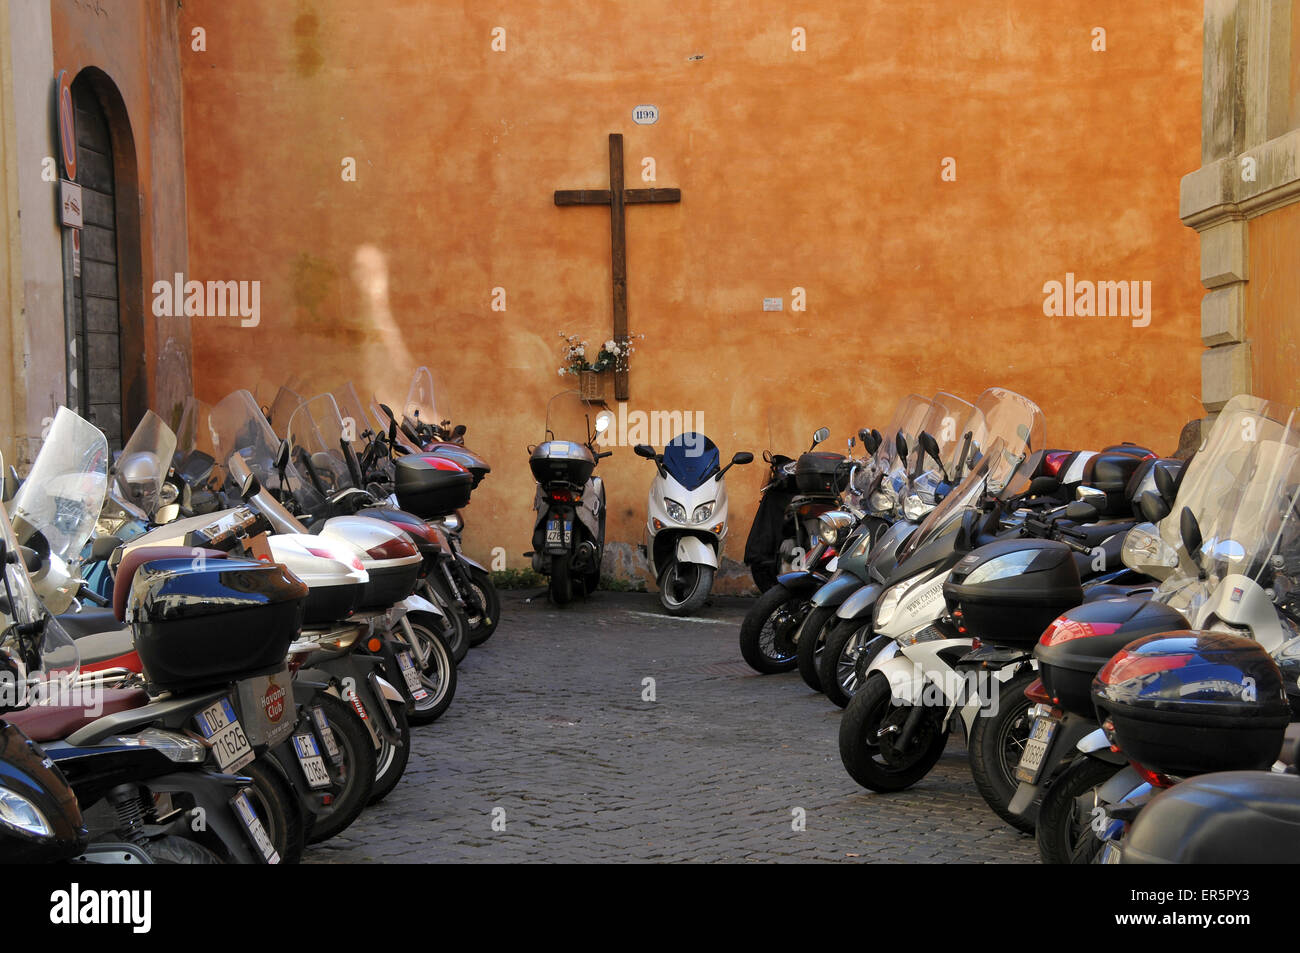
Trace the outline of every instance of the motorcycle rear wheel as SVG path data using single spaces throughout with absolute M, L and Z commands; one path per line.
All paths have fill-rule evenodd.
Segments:
M 425 668 L 419 672 L 420 684 L 429 695 L 423 700 L 414 702 L 414 711 L 408 714 L 410 724 L 418 726 L 433 723 L 446 711 L 454 697 L 457 683 L 457 666 L 444 639 L 433 630 L 415 622 L 411 622 L 411 629 L 415 638 L 421 642 L 421 648 L 428 659 Z
M 389 702 L 389 707 L 397 723 L 398 743 L 390 742 L 380 731 L 380 747 L 376 753 L 377 768 L 375 782 L 368 804 L 372 805 L 380 802 L 393 790 L 400 781 L 404 773 L 410 756 L 411 742 L 410 728 L 405 703 Z M 382 718 L 382 713 L 376 712 L 373 717 Z
M 910 787 L 925 777 L 941 756 L 947 742 L 947 732 L 940 729 L 943 710 L 936 707 L 924 714 L 905 752 L 892 749 L 891 736 L 880 733 L 902 724 L 914 706 L 894 703 L 892 688 L 887 678 L 879 673 L 873 673 L 847 706 L 841 720 L 839 732 L 839 747 L 842 763 L 851 777 L 862 786 L 877 792 L 897 792 Z
M 495 631 L 500 621 L 500 600 L 498 592 L 487 571 L 471 567 L 468 571 L 471 585 L 484 607 L 484 615 L 470 628 L 468 641 L 469 647 L 476 647 L 487 641 Z M 594 587 L 588 586 L 588 593 L 594 591 Z
M 1007 807 L 1019 787 L 1015 774 L 1032 726 L 1029 710 L 1035 704 L 1024 696 L 1024 690 L 1038 677 L 1035 670 L 1027 668 L 1004 683 L 998 683 L 998 708 L 996 713 L 987 715 L 982 711 L 976 716 L 968 744 L 969 759 L 974 780 L 982 796 L 999 817 L 1023 833 L 1034 833 L 1037 811 L 1030 810 L 1023 814 L 1012 814 Z
M 1040 858 L 1044 864 L 1090 864 L 1100 854 L 1104 844 L 1091 829 L 1092 811 L 1097 805 L 1095 798 L 1089 799 L 1088 795 L 1120 771 L 1122 766 L 1082 755 L 1052 782 L 1044 796 L 1039 810 L 1035 832 Z
M 331 804 L 315 816 L 307 836 L 307 843 L 312 844 L 324 841 L 342 832 L 359 816 L 369 800 L 373 790 L 376 771 L 375 750 L 368 731 L 352 707 L 329 693 L 321 691 L 312 699 L 312 705 L 320 705 L 341 752 L 342 763 L 337 766 L 331 765 L 331 774 L 340 776 L 343 782 L 341 789 L 334 797 Z
M 565 605 L 572 601 L 573 595 L 573 583 L 567 558 L 556 558 L 552 563 L 548 586 L 551 600 L 557 605 Z
M 466 656 L 471 644 L 471 633 L 470 624 L 463 607 L 451 595 L 444 580 L 430 578 L 427 582 L 428 590 L 425 595 L 443 611 L 443 620 L 440 633 L 447 644 L 457 665 Z

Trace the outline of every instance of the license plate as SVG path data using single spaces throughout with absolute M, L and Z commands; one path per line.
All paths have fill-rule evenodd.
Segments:
M 1037 716 L 1016 771 L 1017 780 L 1025 783 L 1036 784 L 1043 767 L 1045 759 L 1061 722 L 1048 716 Z
M 242 790 L 230 800 L 231 805 L 255 848 L 259 851 L 267 864 L 279 864 L 281 859 L 274 847 L 265 828 L 253 809 L 246 792 Z
M 322 707 L 318 705 L 311 708 L 311 717 L 329 758 L 336 764 L 342 763 L 342 754 L 327 717 Z
M 199 731 L 208 742 L 219 769 L 223 772 L 234 771 L 254 760 L 254 753 L 231 704 L 226 697 L 198 714 L 195 718 Z
M 315 739 L 310 733 L 304 732 L 293 736 L 293 744 L 297 758 L 309 785 L 312 789 L 316 789 L 330 786 L 331 780 L 324 761 L 317 747 Z
M 423 687 L 420 681 L 419 676 L 409 652 L 402 651 L 397 654 L 398 663 L 408 688 L 416 701 L 422 701 L 429 695 Z
M 548 522 L 546 533 L 546 544 L 568 545 L 572 525 L 571 520 L 553 516 Z

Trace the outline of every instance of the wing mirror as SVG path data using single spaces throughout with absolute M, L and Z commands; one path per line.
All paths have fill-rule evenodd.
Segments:
M 655 459 L 656 453 L 653 447 L 645 444 L 638 444 L 634 446 L 634 453 L 638 456 L 648 459 Z
M 828 428 L 823 427 L 814 432 L 810 451 L 820 443 L 828 439 L 830 432 Z
M 1145 491 L 1140 496 L 1138 502 L 1139 510 L 1144 520 L 1153 524 L 1159 522 L 1169 515 L 1170 508 L 1160 493 L 1153 491 Z
M 882 438 L 879 432 L 873 429 L 868 430 L 864 428 L 859 431 L 858 436 L 866 455 L 870 456 L 875 454 L 882 441 Z
M 1203 541 L 1202 534 L 1197 520 L 1191 509 L 1185 506 L 1180 512 L 1179 527 L 1180 536 L 1184 549 L 1199 569 L 1201 566 L 1201 548 Z
M 1158 493 L 1168 507 L 1172 507 L 1176 497 L 1174 477 L 1168 469 L 1155 462 L 1154 467 L 1154 480 Z
M 291 448 L 288 439 L 282 439 L 277 450 L 274 466 L 277 471 L 283 472 L 289 463 Z
M 247 501 L 260 492 L 262 488 L 256 474 L 250 471 L 245 477 L 241 483 L 240 492 L 241 499 Z
M 895 447 L 899 460 L 906 460 L 909 450 L 907 439 L 903 433 L 900 431 L 896 433 L 895 442 Z
M 752 453 L 743 451 L 734 454 L 731 462 L 734 465 L 744 465 L 752 463 L 754 458 Z
M 1074 521 L 1082 521 L 1095 518 L 1098 512 L 1091 503 L 1080 500 L 1075 500 L 1066 505 L 1063 514 L 1065 518 Z

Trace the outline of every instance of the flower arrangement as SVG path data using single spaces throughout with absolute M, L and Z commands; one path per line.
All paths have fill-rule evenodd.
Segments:
M 620 342 L 610 339 L 601 345 L 594 360 L 588 360 L 588 342 L 579 335 L 559 332 L 559 336 L 563 341 L 561 352 L 563 364 L 558 370 L 558 375 L 562 377 L 568 374 L 576 375 L 586 372 L 600 373 L 609 370 L 627 370 L 630 355 L 635 349 L 631 340 Z M 645 335 L 635 335 L 639 339 Z

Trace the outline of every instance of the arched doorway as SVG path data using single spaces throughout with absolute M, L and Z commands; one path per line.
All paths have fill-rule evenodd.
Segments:
M 82 188 L 83 227 L 80 236 L 80 274 L 72 277 L 69 330 L 74 339 L 68 351 L 69 405 L 105 433 L 111 447 L 119 447 L 148 404 L 141 283 L 139 199 L 134 141 L 124 103 L 113 81 L 99 69 L 87 68 L 78 74 L 71 87 L 76 126 L 77 182 Z M 74 275 L 71 263 L 65 261 L 65 275 Z

